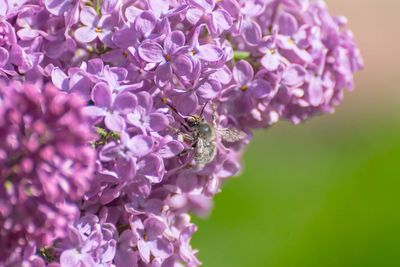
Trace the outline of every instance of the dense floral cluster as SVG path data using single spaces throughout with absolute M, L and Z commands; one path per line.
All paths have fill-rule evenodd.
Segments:
M 224 180 L 237 174 L 241 170 L 240 157 L 254 129 L 268 127 L 283 118 L 298 123 L 317 114 L 331 112 L 341 100 L 344 88 L 353 88 L 353 73 L 362 68 L 362 60 L 344 18 L 330 16 L 323 1 L 293 0 L 10 0 L 0 0 L 0 80 L 5 80 L 0 90 L 0 139 L 7 142 L 0 144 L 0 266 L 148 266 L 172 267 L 201 265 L 189 242 L 196 228 L 191 222 L 189 214 L 207 215 L 213 196 L 218 193 Z M 203 128 L 196 128 L 190 119 L 203 119 Z M 98 136 L 91 140 L 86 120 Z M 95 164 L 91 164 L 91 150 L 96 150 Z M 210 139 L 200 141 L 201 134 Z M 86 104 L 82 111 L 82 98 Z
M 48 86 L 42 91 L 30 84 L 22 84 L 18 82 L 12 82 L 6 87 L 3 83 L 0 87 L 0 138 L 2 142 L 0 146 L 0 244 L 1 248 L 0 257 L 4 258 L 19 246 L 24 246 L 29 240 L 40 246 L 51 245 L 55 237 L 66 238 L 69 223 L 79 218 L 79 211 L 75 203 L 81 199 L 89 188 L 89 184 L 94 170 L 95 156 L 94 150 L 87 145 L 94 136 L 83 113 L 83 102 L 79 96 L 64 94 L 52 86 Z

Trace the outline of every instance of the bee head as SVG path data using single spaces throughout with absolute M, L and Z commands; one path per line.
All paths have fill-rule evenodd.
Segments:
M 189 127 L 193 127 L 198 125 L 202 122 L 202 118 L 198 115 L 192 115 L 194 116 L 189 116 L 189 117 L 185 119 L 187 124 L 188 124 Z

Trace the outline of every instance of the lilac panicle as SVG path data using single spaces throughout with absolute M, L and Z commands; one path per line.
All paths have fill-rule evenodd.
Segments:
M 65 237 L 69 222 L 79 217 L 78 208 L 75 204 L 84 194 L 89 187 L 94 165 L 94 151 L 88 144 L 93 137 L 90 126 L 83 114 L 83 102 L 79 96 L 61 93 L 51 85 L 46 85 L 42 91 L 40 87 L 30 84 L 22 84 L 18 81 L 0 85 L 0 137 L 2 141 L 0 147 L 0 176 L 1 182 L 0 193 L 0 244 L 2 248 L 0 258 L 3 258 L 15 248 L 26 244 L 27 240 L 34 241 L 37 246 L 51 245 L 54 239 Z
M 268 127 L 284 119 L 297 124 L 322 113 L 332 113 L 343 97 L 344 89 L 352 89 L 354 73 L 363 67 L 363 62 L 345 18 L 330 15 L 323 1 L 295 0 L 82 0 L 0 0 L 0 140 L 4 140 L 0 145 L 0 266 L 112 266 L 191 267 L 201 265 L 189 241 L 197 227 L 192 224 L 190 214 L 206 216 L 211 208 L 213 196 L 219 192 L 225 180 L 241 172 L 241 156 L 255 129 Z M 198 137 L 188 122 L 195 114 L 218 130 L 209 147 L 201 152 Z M 197 164 L 195 153 L 212 152 L 208 164 Z M 234 137 L 229 129 L 241 138 Z M 90 129 L 98 131 L 93 136 Z

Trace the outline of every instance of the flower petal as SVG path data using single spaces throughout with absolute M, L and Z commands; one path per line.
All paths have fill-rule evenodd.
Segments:
M 215 0 L 187 0 L 188 4 L 189 4 L 200 9 L 204 9 L 207 13 L 211 13 L 215 6 Z
M 134 28 L 140 35 L 145 37 L 150 35 L 156 27 L 157 19 L 153 14 L 152 12 L 145 11 L 140 14 L 140 15 L 136 17 L 133 26 Z
M 165 171 L 163 161 L 160 157 L 154 154 L 150 154 L 142 159 L 138 162 L 138 172 L 150 181 L 150 182 L 155 183 L 159 183 L 162 181 L 163 177 Z
M 71 1 L 59 0 L 45 0 L 44 3 L 46 7 L 49 12 L 56 16 L 59 16 L 65 13 L 71 6 Z
M 198 52 L 197 57 L 198 57 L 202 60 L 209 62 L 216 62 L 220 60 L 223 56 L 224 54 L 223 50 L 216 46 L 217 45 L 210 44 L 206 44 L 198 47 Z
M 96 12 L 92 7 L 86 6 L 84 7 L 83 7 L 80 13 L 80 19 L 81 21 L 85 26 L 96 27 L 97 24 L 99 20 L 98 16 Z
M 270 71 L 274 71 L 277 70 L 281 63 L 281 55 L 274 50 L 273 51 L 272 49 L 267 51 L 265 56 L 261 59 L 261 63 L 266 69 Z
M 171 158 L 176 156 L 181 153 L 184 149 L 184 147 L 181 142 L 174 140 L 172 140 L 159 149 L 158 154 L 160 156 L 163 158 Z
M 213 11 L 212 14 L 211 24 L 215 34 L 219 35 L 222 31 L 230 29 L 233 23 L 232 20 L 231 16 L 225 10 L 219 9 L 220 10 Z
M 201 9 L 197 8 L 189 8 L 186 14 L 186 18 L 190 23 L 194 25 L 198 23 L 203 15 L 204 13 Z
M 77 41 L 81 42 L 82 43 L 88 43 L 93 41 L 96 39 L 97 35 L 93 28 L 86 26 L 84 26 L 79 28 L 75 31 L 74 35 Z
M 258 45 L 262 37 L 262 32 L 260 27 L 257 22 L 251 21 L 243 21 L 242 24 L 242 35 L 245 41 L 248 45 L 254 46 Z
M 198 95 L 202 98 L 207 99 L 211 99 L 215 98 L 218 94 L 222 87 L 220 83 L 216 80 L 211 79 L 203 83 L 198 87 L 196 91 Z
M 67 91 L 69 88 L 69 80 L 67 76 L 62 70 L 58 68 L 54 68 L 52 71 L 51 75 L 52 83 L 58 88 L 62 90 Z
M 115 110 L 117 110 L 119 113 L 126 114 L 130 112 L 136 108 L 137 104 L 138 101 L 136 96 L 133 94 L 129 92 L 123 92 L 119 94 L 115 98 L 113 106 Z
M 295 64 L 291 64 L 284 72 L 282 75 L 282 83 L 287 86 L 290 87 L 299 87 L 304 83 L 306 74 L 306 70 L 301 65 Z
M 5 48 L 1 47 L 0 48 L 0 68 L 4 67 L 7 63 L 9 59 L 9 53 Z
M 284 12 L 280 14 L 278 23 L 279 27 L 279 33 L 290 36 L 294 35 L 298 30 L 298 23 L 295 17 L 292 15 L 286 12 Z
M 169 9 L 169 1 L 167 0 L 148 0 L 149 4 L 149 5 L 151 9 L 158 18 L 162 16 L 161 15 L 166 13 Z
M 141 44 L 138 49 L 139 56 L 144 60 L 151 63 L 159 63 L 165 61 L 163 53 L 163 48 L 158 43 L 150 42 L 146 42 L 142 44 Z
M 124 120 L 119 114 L 115 113 L 107 113 L 104 121 L 107 128 L 112 131 L 117 132 L 121 132 L 125 129 L 126 125 Z
M 168 118 L 163 114 L 161 113 L 151 113 L 149 117 L 149 122 L 151 130 L 156 131 L 161 131 L 165 129 L 168 126 L 169 122 Z
M 133 156 L 137 157 L 141 157 L 145 156 L 151 152 L 153 147 L 153 140 L 151 137 L 143 135 L 136 135 L 129 140 L 126 145 L 131 152 Z
M 240 85 L 245 85 L 254 78 L 254 71 L 252 66 L 247 61 L 241 60 L 237 62 L 233 70 L 233 77 L 236 82 Z
M 274 92 L 273 88 L 269 82 L 264 80 L 258 79 L 257 79 L 253 81 L 250 88 L 249 89 L 251 93 L 254 97 L 258 99 L 262 99 L 269 96 Z
M 183 46 L 185 43 L 185 36 L 182 31 L 174 31 L 167 35 L 167 36 L 164 41 L 164 46 L 167 54 L 171 55 L 173 53 L 179 48 Z
M 88 106 L 84 108 L 84 114 L 89 117 L 94 118 L 104 117 L 106 115 L 106 111 L 103 109 L 96 106 Z
M 158 66 L 155 72 L 155 81 L 157 85 L 158 86 L 162 88 L 164 87 L 171 81 L 172 77 L 172 70 L 171 65 L 170 63 L 166 63 Z
M 107 108 L 111 107 L 112 99 L 112 94 L 110 89 L 106 83 L 101 82 L 96 84 L 92 90 L 91 94 L 91 98 L 94 102 L 96 106 L 104 108 Z
M 153 240 L 163 234 L 166 229 L 166 225 L 164 221 L 156 217 L 150 217 L 144 221 L 144 225 L 147 236 L 149 240 Z
M 173 244 L 164 238 L 159 238 L 159 239 L 152 241 L 149 242 L 149 246 L 152 253 L 156 258 L 165 259 L 172 255 L 174 251 L 174 249 Z
M 193 70 L 193 64 L 191 60 L 185 55 L 179 55 L 173 58 L 173 64 L 172 66 L 174 71 L 177 75 L 184 76 L 191 74 Z

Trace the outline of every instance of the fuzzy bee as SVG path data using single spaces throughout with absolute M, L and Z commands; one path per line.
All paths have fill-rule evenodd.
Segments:
M 185 118 L 179 114 L 173 106 L 167 103 L 167 105 L 181 117 L 185 120 L 181 124 L 183 129 L 178 129 L 176 130 L 183 134 L 184 139 L 188 140 L 191 144 L 192 149 L 194 152 L 195 169 L 200 170 L 213 161 L 217 154 L 217 138 L 219 137 L 226 142 L 233 143 L 246 138 L 247 134 L 244 132 L 234 128 L 217 128 L 216 108 L 212 103 L 212 123 L 207 122 L 203 116 L 203 113 L 207 103 L 203 107 L 199 115 L 192 115 Z

